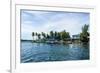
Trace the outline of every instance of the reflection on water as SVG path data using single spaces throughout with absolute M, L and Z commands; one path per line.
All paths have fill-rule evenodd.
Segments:
M 26 42 L 28 41 L 24 42 L 26 41 L 22 42 L 21 43 L 21 63 L 35 62 L 39 62 L 54 61 L 60 61 L 75 60 L 89 60 L 89 45 L 87 44 L 65 44 L 67 45 L 59 44 L 53 44 L 39 43 Z

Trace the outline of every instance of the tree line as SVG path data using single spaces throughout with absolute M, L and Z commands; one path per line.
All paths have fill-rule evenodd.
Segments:
M 67 30 L 64 30 L 60 32 L 55 31 L 51 31 L 48 33 L 40 32 L 42 33 L 32 32 L 33 41 L 34 40 L 51 40 L 49 39 L 53 40 L 57 40 L 60 41 L 61 40 L 66 41 L 70 39 L 71 39 L 70 33 L 68 32 L 65 31 Z M 88 31 L 89 25 L 86 25 L 86 24 L 82 27 L 82 31 L 83 32 L 79 33 L 80 38 L 78 39 L 82 42 L 89 42 L 89 32 Z M 34 39 L 34 36 L 38 37 L 36 38 L 38 39 Z
M 70 38 L 70 35 L 68 31 L 67 33 L 64 29 L 62 32 L 52 31 L 51 31 L 48 33 L 40 32 L 42 33 L 32 32 L 33 39 L 34 41 L 34 36 L 38 37 L 38 40 L 42 39 L 45 40 L 51 39 L 54 40 L 66 40 Z

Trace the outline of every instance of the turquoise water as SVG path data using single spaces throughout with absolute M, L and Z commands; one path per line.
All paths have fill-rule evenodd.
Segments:
M 36 62 L 40 62 L 55 61 L 66 61 L 70 60 L 68 61 L 75 60 L 89 60 L 89 45 L 87 44 L 65 44 L 67 45 L 61 44 L 53 44 L 39 43 L 33 43 L 28 41 L 24 41 L 22 42 L 21 40 L 21 63 L 27 63 Z

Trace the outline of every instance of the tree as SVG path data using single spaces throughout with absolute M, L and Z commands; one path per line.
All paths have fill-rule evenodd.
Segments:
M 44 38 L 46 38 L 46 35 L 43 31 L 41 34 L 43 37 Z
M 37 34 L 39 40 L 40 38 L 41 40 L 41 34 Z
M 60 32 L 57 32 L 57 40 L 61 40 L 61 36 Z
M 32 33 L 33 41 L 34 39 L 35 33 L 33 31 Z
M 54 37 L 54 35 L 53 31 L 50 31 L 50 36 L 53 40 Z
M 69 32 L 66 32 L 65 30 L 61 32 L 61 38 L 62 40 L 66 40 L 70 38 Z
M 87 25 L 85 24 L 82 28 L 82 33 L 80 33 L 80 40 L 83 42 L 89 42 L 89 32 L 88 31 L 89 25 Z
M 56 40 L 58 35 L 56 31 L 55 30 L 54 37 Z
M 49 39 L 50 37 L 48 33 L 46 38 Z
M 35 34 L 36 35 L 36 39 L 37 39 L 38 35 L 37 31 Z

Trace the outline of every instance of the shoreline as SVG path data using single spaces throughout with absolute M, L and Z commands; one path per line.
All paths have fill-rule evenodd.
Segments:
M 84 42 L 76 41 L 72 42 L 74 41 L 61 41 L 63 40 L 59 41 L 41 41 L 37 40 L 39 41 L 27 40 L 21 40 L 21 42 L 29 42 L 36 43 L 40 43 L 53 44 L 88 44 L 90 42 Z

